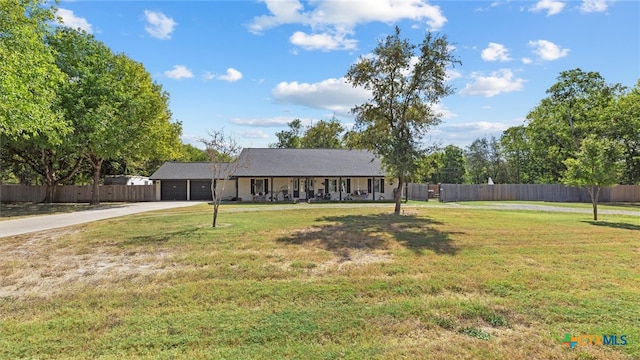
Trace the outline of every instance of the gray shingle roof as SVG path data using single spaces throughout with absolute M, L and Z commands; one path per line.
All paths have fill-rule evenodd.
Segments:
M 235 176 L 247 177 L 268 176 L 279 177 L 313 177 L 384 176 L 385 172 L 380 161 L 373 153 L 359 150 L 329 149 L 282 149 L 260 148 L 243 149 L 238 161 L 242 164 L 235 172 Z
M 149 178 L 155 180 L 207 180 L 212 178 L 213 170 L 210 162 L 165 162 L 161 167 L 152 174 Z M 218 176 L 215 178 L 223 178 L 222 173 L 224 166 L 218 166 Z
M 238 162 L 238 167 L 233 175 L 241 177 L 376 177 L 386 176 L 379 159 L 371 152 L 359 150 L 329 149 L 282 149 L 260 148 L 250 148 L 242 150 Z M 165 162 L 150 178 L 156 180 L 174 180 L 191 179 L 198 180 L 211 179 L 212 170 L 209 162 Z M 222 178 L 219 173 L 217 178 Z

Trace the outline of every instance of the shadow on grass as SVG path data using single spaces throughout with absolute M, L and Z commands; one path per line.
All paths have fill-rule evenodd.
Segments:
M 165 243 L 171 240 L 186 239 L 193 237 L 201 228 L 191 228 L 178 231 L 170 232 L 165 232 L 157 234 L 136 236 L 131 237 L 126 240 L 119 243 L 119 245 L 126 246 L 151 245 Z
M 368 249 L 375 250 L 392 248 L 394 242 L 420 255 L 428 251 L 444 255 L 455 255 L 459 249 L 454 245 L 449 237 L 450 233 L 439 231 L 433 226 L 443 224 L 428 218 L 420 218 L 414 215 L 397 216 L 384 214 L 377 215 L 361 215 L 329 216 L 321 218 L 317 221 L 329 222 L 333 224 L 320 225 L 299 230 L 287 236 L 279 238 L 278 241 L 293 244 L 318 243 L 323 249 L 334 252 L 337 256 L 348 257 L 350 250 Z
M 593 221 L 582 221 L 592 225 L 604 227 L 609 227 L 618 229 L 622 229 L 636 231 L 640 231 L 640 225 L 631 224 L 627 223 L 619 222 L 594 221 Z

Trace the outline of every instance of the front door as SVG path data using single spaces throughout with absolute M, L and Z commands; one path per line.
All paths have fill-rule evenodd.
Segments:
M 312 199 L 315 197 L 314 190 L 314 180 L 312 179 L 306 179 L 305 182 L 306 191 L 307 195 L 307 199 Z
M 296 179 L 293 179 L 293 198 L 296 199 L 300 198 L 300 182 L 298 178 L 294 178 Z

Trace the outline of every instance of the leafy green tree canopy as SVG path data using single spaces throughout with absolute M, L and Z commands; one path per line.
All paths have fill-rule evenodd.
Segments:
M 344 127 L 335 117 L 327 121 L 321 120 L 309 126 L 303 126 L 300 119 L 296 119 L 288 123 L 289 129 L 278 132 L 276 136 L 279 142 L 268 145 L 272 148 L 314 148 L 318 149 L 327 148 L 340 148 L 344 147 L 342 135 L 345 130 Z
M 586 187 L 590 195 L 593 207 L 593 214 L 594 220 L 598 220 L 597 207 L 600 192 L 601 188 L 612 186 L 618 184 L 624 165 L 621 159 L 623 152 L 623 148 L 618 142 L 605 138 L 598 137 L 594 135 L 590 135 L 582 141 L 580 149 L 575 158 L 566 159 L 564 162 L 567 168 L 563 180 L 564 184 L 572 186 Z
M 275 134 L 278 139 L 278 142 L 273 144 L 268 145 L 272 148 L 301 148 L 301 139 L 300 139 L 303 129 L 302 123 L 300 119 L 295 119 L 289 123 L 288 122 L 289 129 L 281 131 Z
M 342 134 L 345 130 L 343 126 L 337 119 L 333 118 L 329 121 L 321 120 L 313 124 L 307 128 L 301 140 L 301 148 L 313 148 L 322 149 L 341 148 L 343 147 L 342 138 L 341 139 Z
M 420 45 L 412 45 L 408 40 L 400 38 L 400 29 L 396 26 L 394 34 L 381 41 L 373 51 L 372 56 L 362 57 L 349 70 L 346 75 L 346 80 L 355 87 L 361 87 L 372 92 L 372 98 L 363 104 L 354 107 L 352 111 L 356 116 L 356 128 L 363 136 L 359 137 L 360 144 L 380 156 L 390 175 L 399 180 L 396 196 L 395 214 L 399 216 L 404 183 L 412 178 L 418 167 L 419 160 L 424 153 L 422 141 L 429 127 L 439 123 L 442 116 L 433 109 L 442 98 L 452 93 L 453 89 L 447 82 L 446 69 L 460 63 L 452 54 L 452 49 L 445 36 L 436 36 L 429 31 Z
M 143 157 L 159 156 L 164 155 L 168 158 L 177 157 L 181 149 L 179 137 L 181 130 L 181 124 L 171 122 L 171 114 L 168 108 L 168 95 L 158 84 L 154 83 L 142 64 L 134 61 L 123 54 L 113 54 L 109 48 L 85 32 L 64 28 L 60 28 L 55 36 L 50 38 L 50 43 L 57 53 L 56 64 L 70 79 L 59 90 L 59 101 L 66 117 L 73 122 L 75 141 L 82 146 L 83 155 L 93 169 L 94 197 L 91 203 L 98 204 L 100 173 L 102 163 L 107 159 L 139 159 Z
M 622 86 L 618 84 L 611 85 L 606 83 L 603 77 L 598 72 L 586 72 L 578 68 L 561 72 L 557 79 L 558 81 L 547 90 L 548 96 L 541 101 L 527 116 L 528 123 L 527 134 L 532 141 L 532 155 L 539 159 L 539 164 L 545 167 L 541 169 L 541 176 L 549 181 L 558 181 L 565 170 L 564 160 L 575 155 L 580 149 L 582 140 L 590 134 L 605 136 L 611 126 L 611 117 L 605 117 L 599 116 L 623 90 Z
M 49 2 L 42 0 L 2 0 L 0 4 L 0 134 L 4 139 L 27 138 L 41 134 L 46 134 L 48 140 L 59 143 L 61 140 L 55 136 L 70 129 L 60 115 L 52 108 L 56 95 L 56 88 L 64 80 L 64 76 L 56 67 L 52 50 L 45 42 L 45 37 L 51 30 L 50 22 L 55 19 L 54 8 L 44 6 Z

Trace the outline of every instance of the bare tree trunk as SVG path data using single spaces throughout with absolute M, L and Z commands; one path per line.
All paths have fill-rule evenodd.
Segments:
M 218 212 L 221 200 L 221 196 L 218 195 L 220 195 L 222 191 L 218 192 L 217 185 L 218 187 L 218 183 L 217 179 L 212 179 L 211 184 L 212 199 L 214 208 L 212 223 L 212 227 L 216 227 L 217 226 L 217 222 Z M 224 187 L 224 182 L 223 184 L 223 189 Z
M 90 204 L 93 205 L 99 205 L 100 203 L 99 185 L 100 179 L 100 175 L 101 167 L 104 159 L 96 159 L 92 158 L 88 161 L 91 163 L 93 170 L 93 191 L 92 198 Z
M 599 196 L 600 188 L 599 186 L 592 186 L 589 188 L 589 192 L 591 197 L 593 209 L 593 217 L 594 221 L 598 221 L 598 213 L 597 209 Z
M 394 215 L 400 215 L 401 208 L 401 204 L 403 193 L 404 185 L 404 181 L 401 177 L 398 180 L 398 186 L 395 193 L 395 204 Z
M 57 183 L 54 165 L 49 153 L 43 150 L 41 153 L 41 160 L 44 167 L 45 174 L 44 179 L 46 186 L 46 193 L 45 197 L 44 202 L 49 203 L 53 203 L 55 200 L 55 187 Z
M 212 227 L 214 227 L 215 228 L 217 224 L 217 218 L 218 214 L 219 204 L 218 202 L 214 202 L 214 209 L 213 216 Z
M 52 181 L 49 180 L 51 179 L 46 179 L 46 190 L 45 197 L 43 201 L 43 202 L 48 203 L 52 203 L 55 201 L 55 197 L 56 183 Z

